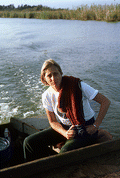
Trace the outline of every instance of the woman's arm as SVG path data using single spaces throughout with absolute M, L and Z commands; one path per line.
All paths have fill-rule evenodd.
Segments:
M 75 130 L 68 129 L 70 130 L 65 130 L 62 126 L 57 120 L 54 112 L 50 112 L 47 108 L 46 110 L 45 108 L 47 116 L 51 127 L 56 131 L 62 135 L 66 138 L 68 139 L 73 138 L 75 134 L 74 131 Z
M 93 100 L 99 103 L 100 105 L 100 109 L 98 115 L 94 124 L 94 125 L 89 126 L 88 128 L 87 126 L 87 132 L 91 134 L 95 132 L 99 127 L 102 122 L 102 121 L 104 118 L 106 114 L 110 104 L 110 100 L 100 93 L 99 92 Z
M 93 100 L 99 103 L 100 105 L 101 103 L 100 109 L 98 115 L 94 124 L 98 127 L 99 127 L 102 122 L 102 121 L 104 118 L 110 105 L 110 100 L 103 95 L 99 93 L 98 93 L 94 99 Z

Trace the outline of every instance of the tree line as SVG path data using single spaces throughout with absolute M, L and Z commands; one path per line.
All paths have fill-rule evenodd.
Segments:
M 43 11 L 48 11 L 57 10 L 54 8 L 52 8 L 45 6 L 40 5 L 36 6 L 35 5 L 31 6 L 26 4 L 24 5 L 18 5 L 18 7 L 15 7 L 14 4 L 12 4 L 5 6 L 6 5 L 1 6 L 3 5 L 0 5 L 0 11 L 5 11 L 6 10 L 10 11 L 15 10 L 24 10 L 28 9 L 26 10 L 40 11 L 40 10 Z M 63 10 L 63 8 L 59 8 L 59 10 Z

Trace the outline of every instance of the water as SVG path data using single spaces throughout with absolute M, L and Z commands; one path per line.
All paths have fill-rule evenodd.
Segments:
M 43 106 L 42 108 L 41 95 L 46 88 L 42 84 L 40 80 L 40 70 L 43 63 L 47 58 L 52 58 L 58 62 L 61 66 L 65 75 L 73 75 L 80 78 L 92 86 L 97 89 L 111 100 L 111 105 L 105 118 L 101 126 L 112 133 L 114 137 L 119 137 L 120 127 L 120 71 L 120 23 L 112 23 L 91 21 L 57 20 L 20 19 L 0 19 L 0 91 L 0 124 L 9 122 L 10 117 L 24 118 L 37 116 L 39 117 L 45 113 Z M 97 113 L 98 111 L 98 104 L 92 102 L 92 105 Z

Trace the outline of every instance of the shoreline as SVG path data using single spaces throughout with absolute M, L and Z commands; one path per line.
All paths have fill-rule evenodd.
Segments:
M 94 4 L 90 6 L 90 7 L 86 5 L 78 7 L 75 9 L 70 10 L 68 9 L 44 9 L 44 8 L 40 10 L 36 8 L 31 9 L 29 8 L 24 9 L 24 7 L 22 10 L 17 8 L 9 10 L 5 9 L 4 10 L 0 10 L 0 18 L 19 18 L 38 19 L 57 19 L 76 20 L 80 20 L 85 21 L 90 20 L 101 21 L 112 22 L 116 22 L 120 21 L 120 4 L 112 5 L 114 4 L 108 5 L 94 5 Z

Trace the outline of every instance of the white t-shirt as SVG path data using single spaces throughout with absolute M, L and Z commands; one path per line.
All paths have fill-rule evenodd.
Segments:
M 59 92 L 57 92 L 51 87 L 49 87 L 42 95 L 42 97 L 43 107 L 49 110 L 50 111 L 55 113 L 57 119 L 65 125 L 72 125 L 69 119 L 67 118 L 66 118 L 65 114 L 61 113 L 59 113 L 57 109 L 58 101 Z M 85 121 L 87 121 L 92 118 L 95 114 L 93 110 L 90 105 L 89 100 L 90 100 L 94 99 L 97 94 L 98 94 L 98 90 L 96 90 L 87 84 L 85 82 L 81 81 L 82 97 L 83 103 L 83 107 L 84 117 Z

